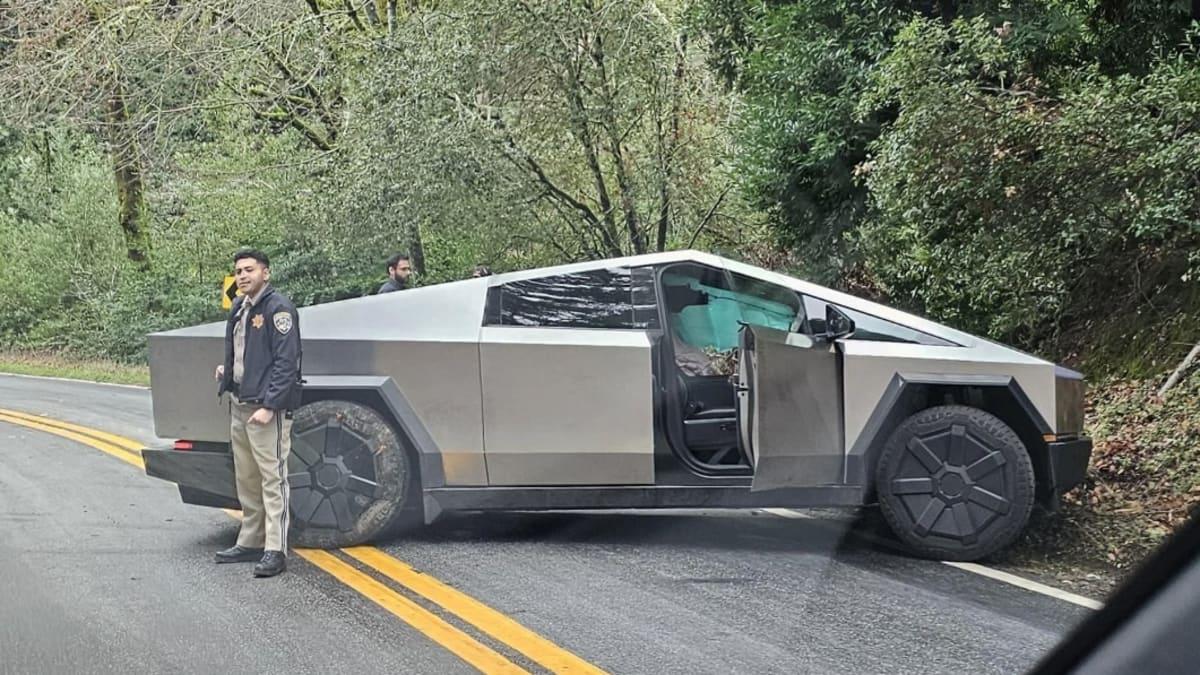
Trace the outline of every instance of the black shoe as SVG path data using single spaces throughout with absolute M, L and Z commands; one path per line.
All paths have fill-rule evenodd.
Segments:
M 254 568 L 254 577 L 272 577 L 278 575 L 286 570 L 286 558 L 281 551 L 266 551 L 263 555 L 261 560 Z
M 219 564 L 224 563 L 230 563 L 253 562 L 260 559 L 263 555 L 263 549 L 246 548 L 236 545 L 232 547 L 215 553 L 215 562 Z

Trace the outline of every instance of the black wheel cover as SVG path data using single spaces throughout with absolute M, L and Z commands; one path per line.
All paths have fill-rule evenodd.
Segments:
M 316 547 L 340 547 L 364 542 L 380 534 L 397 516 L 404 506 L 411 481 L 409 462 L 396 432 L 380 414 L 371 407 L 349 401 L 327 400 L 310 403 L 294 412 L 291 454 L 288 461 L 291 512 L 294 525 L 294 539 L 298 545 Z
M 946 559 L 963 560 L 981 558 L 1011 543 L 1026 524 L 1033 505 L 1034 477 L 1030 457 L 1017 435 L 999 419 L 984 411 L 964 406 L 942 406 L 920 412 L 904 421 L 893 433 L 879 459 L 876 475 L 881 508 L 896 534 L 918 554 Z

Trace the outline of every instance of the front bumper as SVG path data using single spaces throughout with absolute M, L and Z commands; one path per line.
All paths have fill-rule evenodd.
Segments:
M 1092 439 L 1084 438 L 1051 442 L 1047 444 L 1049 461 L 1049 474 L 1046 478 L 1054 503 L 1066 492 L 1083 482 L 1090 459 L 1093 447 Z
M 143 449 L 142 454 L 147 475 L 178 484 L 182 502 L 211 507 L 241 509 L 236 494 L 236 481 L 232 453 L 166 449 Z

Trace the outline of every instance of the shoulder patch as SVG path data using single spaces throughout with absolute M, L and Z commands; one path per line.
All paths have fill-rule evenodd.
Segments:
M 273 317 L 273 322 L 276 329 L 280 334 L 286 335 L 293 329 L 293 316 L 288 312 L 282 311 L 274 314 Z

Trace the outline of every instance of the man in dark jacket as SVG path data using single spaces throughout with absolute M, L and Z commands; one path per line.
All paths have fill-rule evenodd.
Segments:
M 216 371 L 220 394 L 231 392 L 231 443 L 235 466 L 237 494 L 244 514 L 236 546 L 216 553 L 217 563 L 258 561 L 253 574 L 258 577 L 274 576 L 285 571 L 289 514 L 287 472 L 292 422 L 289 412 L 299 404 L 301 347 L 298 313 L 291 301 L 270 286 L 269 258 L 261 251 L 247 250 L 235 254 L 235 279 L 242 296 L 236 299 L 226 326 L 225 361 Z
M 396 254 L 387 261 L 387 271 L 389 279 L 379 289 L 377 294 L 381 294 L 404 290 L 407 288 L 407 284 L 413 270 L 410 259 L 406 256 L 402 254 Z

